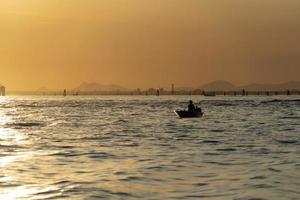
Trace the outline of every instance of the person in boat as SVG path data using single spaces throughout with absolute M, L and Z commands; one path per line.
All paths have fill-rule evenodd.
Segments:
M 196 110 L 195 105 L 194 105 L 192 100 L 190 100 L 188 106 L 188 111 L 190 112 L 194 112 Z
M 196 106 L 195 111 L 199 112 L 203 112 L 202 111 L 201 107 Z

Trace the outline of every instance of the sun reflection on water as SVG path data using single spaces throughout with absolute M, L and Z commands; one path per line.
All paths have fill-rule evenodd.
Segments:
M 30 196 L 38 192 L 38 189 L 36 188 L 30 188 L 25 186 L 21 186 L 13 189 L 9 189 L 2 191 L 0 191 L 0 195 L 1 199 L 10 200 L 15 200 L 21 198 L 25 198 Z
M 38 190 L 37 188 L 25 186 L 19 186 L 17 183 L 18 179 L 12 169 L 15 169 L 19 162 L 24 161 L 28 159 L 33 155 L 32 152 L 18 150 L 18 146 L 19 147 L 23 145 L 28 145 L 27 136 L 19 131 L 7 127 L 8 124 L 14 121 L 11 116 L 7 115 L 7 113 L 12 112 L 12 109 L 1 109 L 0 112 L 0 170 L 0 199 L 7 200 L 12 200 L 29 197 L 31 195 L 37 192 Z M 0 108 L 5 108 L 8 99 L 0 97 Z

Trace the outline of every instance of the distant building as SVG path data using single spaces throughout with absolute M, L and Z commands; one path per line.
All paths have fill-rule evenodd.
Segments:
M 164 94 L 164 88 L 159 88 L 159 92 L 161 95 Z
M 160 90 L 158 88 L 156 91 L 156 96 L 159 96 L 160 94 Z
M 5 91 L 6 93 L 5 89 L 6 89 L 4 86 L 0 85 L 0 96 L 5 96 Z
M 151 95 L 155 95 L 157 90 L 154 88 L 149 88 L 148 90 L 148 94 Z
M 174 95 L 175 91 L 175 87 L 173 83 L 171 86 L 171 94 Z

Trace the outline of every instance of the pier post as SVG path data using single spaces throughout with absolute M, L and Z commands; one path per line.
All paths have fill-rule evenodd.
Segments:
M 175 91 L 175 88 L 173 83 L 171 86 L 171 95 L 174 95 Z
M 0 86 L 0 96 L 5 96 L 6 95 L 5 92 L 6 94 L 5 87 L 4 86 Z

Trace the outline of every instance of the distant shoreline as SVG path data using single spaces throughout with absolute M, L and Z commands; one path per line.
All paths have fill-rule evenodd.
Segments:
M 53 96 L 58 95 L 63 95 L 64 89 L 66 89 L 68 95 L 157 95 L 205 95 L 203 96 L 230 95 L 234 96 L 242 95 L 246 96 L 247 95 L 297 95 L 300 93 L 300 81 L 290 81 L 281 83 L 273 84 L 261 84 L 255 83 L 247 85 L 238 86 L 227 81 L 223 80 L 217 80 L 198 87 L 177 87 L 172 83 L 170 88 L 157 88 L 153 87 L 145 89 L 139 88 L 134 89 L 127 88 L 117 85 L 105 85 L 93 82 L 91 83 L 84 82 L 77 87 L 73 88 L 51 89 L 44 87 L 34 90 L 27 90 L 22 91 L 14 90 L 6 90 L 6 95 L 49 95 Z
M 159 96 L 170 95 L 168 96 L 175 95 L 192 95 L 215 96 L 265 96 L 288 95 L 300 95 L 300 90 L 290 90 L 286 90 L 274 91 L 269 91 L 265 90 L 257 91 L 235 90 L 229 91 L 210 91 L 212 90 L 207 91 L 203 90 L 183 91 L 158 91 L 160 90 L 154 91 L 138 91 L 134 90 L 130 91 L 67 91 L 67 96 L 78 96 L 103 95 L 136 96 Z M 8 96 L 29 96 L 33 95 L 40 96 L 63 96 L 63 91 L 7 91 L 6 94 Z

